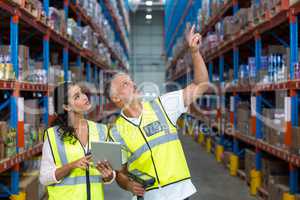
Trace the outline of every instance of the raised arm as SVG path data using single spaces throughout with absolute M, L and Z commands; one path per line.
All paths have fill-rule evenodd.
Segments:
M 184 103 L 186 107 L 190 105 L 200 96 L 207 90 L 209 81 L 207 68 L 203 58 L 201 54 L 200 53 L 199 49 L 202 42 L 202 37 L 199 33 L 195 33 L 195 26 L 192 26 L 192 28 L 186 32 L 186 41 L 187 41 L 190 52 L 192 54 L 192 58 L 194 69 L 194 78 L 193 82 L 186 87 L 183 92 L 184 99 Z

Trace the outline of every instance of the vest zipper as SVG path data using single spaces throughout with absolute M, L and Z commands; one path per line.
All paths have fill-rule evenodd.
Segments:
M 89 169 L 87 169 L 86 172 L 86 176 L 87 188 L 86 186 L 87 190 L 87 200 L 91 200 L 91 194 L 90 190 L 91 192 L 90 184 Z
M 147 140 L 142 131 L 140 127 L 138 127 L 141 133 L 141 134 L 143 137 L 149 149 L 151 154 L 151 158 L 154 168 L 156 176 L 158 183 L 159 188 L 160 186 L 160 182 L 156 166 L 154 160 L 152 153 L 152 150 Z

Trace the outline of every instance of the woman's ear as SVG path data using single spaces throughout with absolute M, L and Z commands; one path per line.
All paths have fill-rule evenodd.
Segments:
M 67 105 L 63 104 L 63 109 L 69 112 L 73 110 Z

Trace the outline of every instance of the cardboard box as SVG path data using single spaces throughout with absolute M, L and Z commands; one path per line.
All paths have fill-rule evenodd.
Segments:
M 274 182 L 280 184 L 286 184 L 284 183 L 288 182 L 289 174 L 288 166 L 285 161 L 275 160 L 267 157 L 262 159 L 262 176 L 263 186 L 264 188 L 268 188 L 268 185 L 271 177 Z
M 25 111 L 24 109 L 25 119 L 25 123 L 27 123 L 37 128 L 40 123 L 41 117 L 38 113 L 39 109 L 39 103 L 37 99 L 29 99 L 24 101 L 24 105 Z
M 270 183 L 268 190 L 269 192 L 269 199 L 272 200 L 282 200 L 283 196 L 284 193 L 289 192 L 289 187 L 286 185 L 278 184 L 274 183 Z
M 247 8 L 242 8 L 238 11 L 237 16 L 238 17 L 240 21 L 240 25 L 241 29 L 243 29 L 247 27 L 248 23 L 248 15 L 249 9 Z
M 19 188 L 20 186 L 20 191 L 26 193 L 26 199 L 31 200 L 40 200 L 39 197 L 39 183 L 38 176 L 25 176 L 27 177 L 22 177 L 20 183 Z
M 226 39 L 231 38 L 229 37 L 236 34 L 240 31 L 241 27 L 241 24 L 240 19 L 236 16 L 229 16 L 224 18 L 224 38 Z
M 292 139 L 291 152 L 296 154 L 300 154 L 300 127 L 292 127 Z

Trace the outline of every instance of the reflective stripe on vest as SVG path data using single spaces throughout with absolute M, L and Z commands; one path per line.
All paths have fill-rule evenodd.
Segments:
M 150 104 L 156 115 L 159 121 L 162 123 L 163 129 L 164 130 L 166 134 L 170 134 L 170 131 L 169 126 L 166 120 L 166 117 L 164 116 L 164 112 L 155 100 L 151 102 L 150 103 Z
M 60 183 L 57 183 L 50 186 L 68 186 L 82 184 L 86 184 L 86 176 L 78 176 L 76 177 L 67 177 L 63 179 Z M 101 183 L 102 181 L 102 177 L 100 176 L 89 176 L 90 180 L 90 183 Z
M 105 134 L 104 135 L 105 131 L 105 128 L 103 127 L 104 126 L 98 123 L 97 124 L 97 128 L 100 140 L 101 141 L 106 141 Z
M 126 151 L 127 152 L 132 153 L 128 147 L 127 146 L 125 142 L 121 136 L 119 132 L 115 126 L 114 125 L 111 129 L 112 136 L 114 140 L 119 142 L 122 146 L 122 149 Z
M 65 145 L 63 140 L 60 137 L 58 133 L 59 133 L 58 128 L 59 127 L 55 127 L 54 129 L 55 135 L 54 133 L 55 137 L 55 138 L 58 150 L 59 155 L 62 165 L 64 165 L 68 164 L 67 157 L 65 149 Z
M 151 149 L 159 145 L 162 145 L 170 142 L 175 141 L 179 139 L 177 134 L 168 134 L 161 136 L 152 140 L 148 142 L 149 145 Z M 134 152 L 132 156 L 129 158 L 128 162 L 129 164 L 133 162 L 138 159 L 141 155 L 149 150 L 148 145 L 146 144 L 145 144 L 142 146 Z

